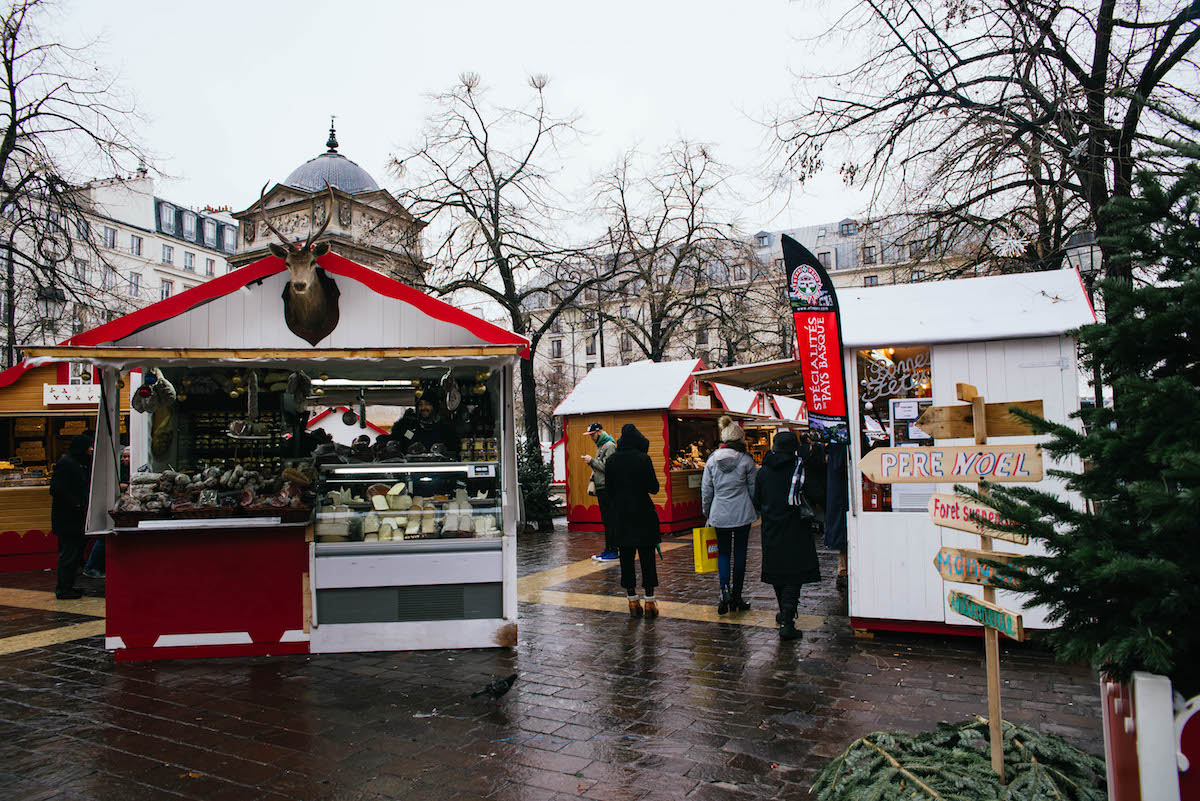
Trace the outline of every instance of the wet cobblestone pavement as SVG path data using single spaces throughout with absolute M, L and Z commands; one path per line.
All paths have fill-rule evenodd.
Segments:
M 847 626 L 844 599 L 829 579 L 801 598 L 803 641 L 781 644 L 774 631 L 772 590 L 758 582 L 757 532 L 753 533 L 748 585 L 754 610 L 741 616 L 715 617 L 716 576 L 692 573 L 690 546 L 683 539 L 664 543 L 662 619 L 636 622 L 623 610 L 617 566 L 588 560 L 600 547 L 597 535 L 569 535 L 523 535 L 519 550 L 522 601 L 519 646 L 511 650 L 446 651 L 115 664 L 98 636 L 96 602 L 36 602 L 54 587 L 52 573 L 0 574 L 0 798 L 28 801 L 175 799 L 430 799 L 647 801 L 805 798 L 812 773 L 858 735 L 884 728 L 918 730 L 987 713 L 981 640 L 906 634 L 855 639 Z M 1001 640 L 1005 718 L 1062 734 L 1079 747 L 1099 753 L 1101 742 L 1097 680 L 1090 669 L 1057 665 L 1046 651 Z M 497 702 L 468 698 L 484 682 L 513 672 L 521 676 L 513 691 Z M 94 596 L 102 593 L 102 582 L 82 578 L 80 586 Z M 821 555 L 826 576 L 833 574 L 832 554 Z

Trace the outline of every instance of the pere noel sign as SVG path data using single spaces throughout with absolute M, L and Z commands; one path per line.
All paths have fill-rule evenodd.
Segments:
M 859 468 L 872 482 L 884 484 L 902 483 L 971 482 L 989 481 L 1000 483 L 1041 481 L 1043 475 L 1043 466 L 1040 448 L 1035 444 L 915 447 L 887 447 L 877 448 L 865 454 L 858 463 Z

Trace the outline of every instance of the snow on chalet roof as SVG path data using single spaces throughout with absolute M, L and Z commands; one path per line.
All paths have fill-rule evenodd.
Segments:
M 1063 270 L 838 290 L 844 346 L 853 347 L 1015 339 L 1059 335 L 1096 320 L 1077 270 Z
M 803 401 L 786 396 L 773 394 L 771 397 L 780 415 L 780 419 L 807 423 L 808 418 L 805 409 Z
M 552 413 L 557 416 L 655 409 L 668 409 L 688 383 L 694 370 L 703 368 L 703 362 L 698 359 L 667 362 L 642 361 L 627 365 L 592 369 Z
M 745 414 L 754 413 L 753 408 L 759 396 L 758 392 L 728 384 L 712 382 L 711 385 L 727 411 Z

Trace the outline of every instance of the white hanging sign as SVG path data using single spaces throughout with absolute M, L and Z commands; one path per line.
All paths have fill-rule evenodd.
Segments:
M 98 405 L 100 400 L 101 388 L 99 384 L 43 384 L 43 404 L 48 406 L 53 405 Z

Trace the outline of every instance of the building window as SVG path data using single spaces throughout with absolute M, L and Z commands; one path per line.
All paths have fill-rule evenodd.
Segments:
M 216 248 L 217 227 L 216 222 L 207 218 L 204 222 L 204 244 L 209 247 Z
M 868 275 L 864 277 L 864 287 L 871 287 L 878 285 L 878 275 Z
M 562 329 L 561 318 L 556 316 L 554 320 L 551 324 L 549 328 L 550 333 L 555 334 L 562 334 Z
M 196 236 L 196 215 L 190 212 L 183 213 L 183 234 L 184 238 L 189 240 L 194 241 Z
M 111 249 L 116 249 L 117 245 L 116 244 L 117 232 L 114 228 L 104 227 L 104 246 Z
M 741 265 L 734 265 L 732 269 L 733 279 L 735 281 L 745 281 L 747 276 L 745 267 Z
M 583 314 L 583 329 L 591 329 L 596 327 L 596 315 L 592 312 L 588 312 Z
M 909 243 L 909 258 L 913 260 L 922 258 L 926 252 L 925 243 L 918 240 Z
M 770 234 L 760 234 L 756 236 L 756 247 L 761 248 L 768 247 L 770 244 Z
M 597 336 L 593 334 L 586 340 L 586 355 L 592 356 L 596 354 L 597 344 Z
M 85 260 L 77 259 L 74 262 L 74 275 L 75 279 L 81 282 L 85 282 L 87 277 L 87 263 Z
M 135 297 L 140 297 L 141 289 L 141 274 L 135 272 L 130 275 L 129 280 L 129 295 Z
M 168 204 L 162 203 L 159 208 L 159 216 L 160 230 L 166 233 L 175 233 L 175 209 Z
M 595 368 L 596 364 L 595 362 L 588 362 L 586 365 L 586 371 L 589 372 L 593 369 Z
M 926 271 L 922 270 L 914 270 L 912 274 L 912 281 L 920 281 L 925 279 L 926 275 Z
M 774 264 L 775 268 L 780 269 L 784 267 L 784 259 L 775 259 Z
M 830 252 L 822 252 L 818 254 L 818 260 L 823 268 L 828 269 L 830 265 Z
M 205 263 L 205 273 L 207 276 L 211 276 L 215 275 L 215 259 L 210 258 L 206 258 Z
M 90 228 L 88 220 L 82 218 L 78 218 L 75 223 L 76 234 L 78 239 L 85 240 L 89 237 Z
M 117 285 L 117 272 L 115 268 L 111 266 L 105 266 L 103 273 L 102 285 L 104 289 L 110 291 L 115 289 Z
M 236 249 L 237 229 L 232 227 L 227 227 L 224 229 L 225 233 L 225 242 L 224 249 L 228 252 L 233 253 Z
M 696 330 L 696 345 L 707 345 L 709 342 L 709 333 L 708 329 L 703 328 Z
M 161 299 L 167 299 L 172 295 L 173 289 L 173 281 L 164 279 L 161 283 Z
M 173 263 L 173 247 L 168 245 L 162 245 L 162 263 L 172 265 Z
M 856 233 L 856 224 L 852 221 L 845 221 L 840 224 L 839 229 L 840 236 L 851 236 Z
M 863 263 L 869 265 L 876 264 L 876 246 L 864 246 L 863 251 Z
M 195 272 L 195 254 L 191 252 L 185 251 L 183 268 L 188 271 Z
M 551 341 L 551 358 L 562 358 L 562 339 L 555 339 Z
M 633 341 L 631 336 L 627 333 L 622 333 L 620 339 L 620 351 L 623 353 L 627 353 L 633 351 Z
M 143 237 L 135 235 L 131 235 L 130 240 L 130 254 L 136 256 L 143 256 Z
M 630 306 L 626 305 L 622 305 L 620 308 L 620 317 L 623 319 L 630 319 Z

